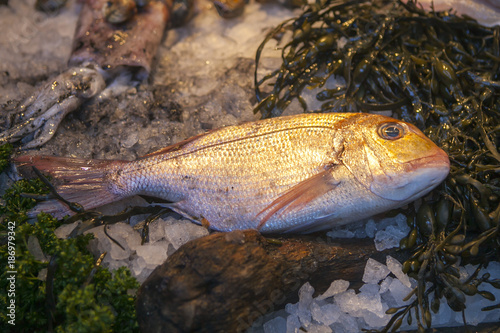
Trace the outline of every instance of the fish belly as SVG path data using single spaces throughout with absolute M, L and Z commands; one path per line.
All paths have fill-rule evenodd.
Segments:
M 360 220 L 387 210 L 392 205 L 396 206 L 398 203 L 386 200 L 374 194 L 359 183 L 352 175 L 346 167 L 341 166 L 335 169 L 333 177 L 339 182 L 336 188 L 316 198 L 299 209 L 278 211 L 269 218 L 262 226 L 260 225 L 263 215 L 258 213 L 265 210 L 282 192 L 275 193 L 256 199 L 256 193 L 242 193 L 231 198 L 224 198 L 224 196 L 206 196 L 202 193 L 190 197 L 178 205 L 182 210 L 199 217 L 201 211 L 214 229 L 225 231 L 230 231 L 238 229 L 257 228 L 263 233 L 284 232 L 311 232 L 326 229 Z M 293 187 L 294 183 L 288 186 Z

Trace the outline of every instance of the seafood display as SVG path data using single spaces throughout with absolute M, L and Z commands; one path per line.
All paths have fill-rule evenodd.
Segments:
M 62 119 L 70 112 L 76 109 L 85 101 L 101 93 L 106 86 L 104 83 L 123 73 L 123 66 L 139 79 L 146 79 L 151 69 L 151 64 L 161 40 L 169 15 L 170 3 L 162 1 L 151 1 L 125 18 L 120 13 L 125 4 L 115 4 L 119 8 L 109 9 L 110 1 L 90 0 L 85 1 L 81 10 L 74 39 L 72 52 L 69 62 L 71 68 L 48 82 L 40 91 L 23 102 L 19 109 L 8 117 L 7 124 L 8 129 L 0 134 L 0 143 L 23 140 L 23 148 L 32 148 L 42 145 L 52 137 Z
M 5 221 L 17 222 L 18 284 L 28 297 L 22 301 L 28 310 L 18 308 L 22 329 L 71 330 L 67 327 L 104 328 L 117 332 L 138 330 L 131 291 L 188 240 L 208 234 L 207 225 L 213 230 L 252 228 L 263 232 L 304 233 L 340 226 L 331 232 L 304 236 L 327 245 L 346 234 L 377 239 L 389 222 L 397 235 L 392 252 L 403 253 L 399 271 L 360 293 L 349 288 L 350 301 L 401 282 L 405 288 L 385 296 L 395 298 L 376 313 L 386 319 L 367 322 L 354 307 L 352 313 L 342 312 L 341 323 L 357 322 L 356 329 L 406 330 L 443 325 L 478 324 L 498 315 L 498 266 L 500 223 L 500 136 L 500 27 L 480 20 L 498 14 L 496 1 L 433 1 L 364 0 L 308 2 L 299 14 L 273 4 L 227 0 L 198 2 L 190 23 L 171 30 L 163 40 L 155 27 L 185 22 L 192 0 L 164 4 L 166 15 L 158 1 L 36 1 L 37 5 L 53 3 L 55 12 L 36 12 L 34 0 L 21 0 L 0 6 L 4 27 L 27 17 L 28 23 L 8 30 L 0 38 L 0 105 L 2 109 L 0 143 L 17 142 L 0 147 L 0 191 L 6 191 L 0 203 L 1 240 L 5 241 Z M 28 172 L 32 166 L 53 177 L 48 180 L 72 206 L 52 199 L 40 179 L 15 180 L 19 177 L 12 161 L 24 148 L 38 148 L 16 159 Z M 308 323 L 283 309 L 276 315 L 299 331 L 337 330 L 338 326 L 319 325 L 313 313 Z M 287 310 L 320 305 L 326 310 L 337 305 L 335 297 L 311 301 L 313 291 L 299 293 L 306 303 L 288 305 Z M 298 260 L 295 252 L 288 253 L 279 239 L 297 239 L 301 236 L 286 234 L 276 239 L 262 238 L 263 245 L 287 252 L 292 260 Z M 214 263 L 202 260 L 211 273 L 218 277 L 217 261 L 230 261 L 214 247 Z M 310 280 L 310 272 L 299 261 L 295 270 L 302 282 Z M 36 223 L 24 223 L 40 211 L 73 217 L 58 221 L 48 214 L 38 214 Z M 202 277 L 200 299 L 215 285 Z M 75 306 L 97 316 L 73 318 Z M 219 233 L 219 238 L 237 246 L 243 240 Z M 358 224 L 351 221 L 403 206 Z M 257 52 L 256 67 L 253 55 L 271 26 L 275 26 Z M 229 18 L 241 14 L 245 4 L 244 16 L 222 21 L 214 10 Z M 300 248 L 312 249 L 310 241 L 299 241 Z M 27 316 L 30 307 L 47 309 Z M 324 257 L 320 255 L 311 262 L 315 269 Z M 92 211 L 79 213 L 77 203 Z M 136 15 L 152 15 L 138 23 Z M 459 7 L 464 3 L 488 7 Z M 124 283 L 126 274 L 135 284 Z M 160 6 L 148 13 L 150 4 Z M 115 283 L 102 282 L 105 275 Z M 289 293 L 297 296 L 298 285 Z M 359 239 L 345 242 L 355 246 Z M 255 69 L 255 88 L 251 77 Z
M 358 220 L 406 204 L 427 193 L 448 175 L 449 163 L 447 155 L 412 125 L 383 116 L 351 113 L 290 116 L 225 128 L 195 137 L 153 153 L 133 162 L 84 160 L 37 156 L 27 156 L 16 158 L 17 163 L 30 165 L 68 182 L 57 189 L 58 193 L 70 202 L 78 202 L 88 209 L 126 197 L 139 194 L 157 197 L 173 202 L 168 207 L 190 219 L 200 222 L 205 218 L 213 229 L 224 231 L 253 228 L 263 232 L 314 231 Z M 31 213 L 36 216 L 42 210 L 60 218 L 72 211 L 57 201 L 47 201 Z

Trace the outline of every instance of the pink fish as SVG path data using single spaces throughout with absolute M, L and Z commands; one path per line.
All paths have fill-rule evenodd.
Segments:
M 324 229 L 362 219 L 401 206 L 426 194 L 440 183 L 449 173 L 449 160 L 447 155 L 413 125 L 388 117 L 364 113 L 332 113 L 328 114 L 306 114 L 276 118 L 227 127 L 194 137 L 133 161 L 89 160 L 62 157 L 22 156 L 16 159 L 17 164 L 34 166 L 63 182 L 57 189 L 60 195 L 70 202 L 77 202 L 89 209 L 134 195 L 146 195 L 161 198 L 173 202 L 167 207 L 198 223 L 205 218 L 213 229 L 224 231 L 253 228 L 266 232 L 307 232 Z M 67 206 L 53 199 L 40 204 L 31 214 L 46 211 L 59 218 L 71 213 Z

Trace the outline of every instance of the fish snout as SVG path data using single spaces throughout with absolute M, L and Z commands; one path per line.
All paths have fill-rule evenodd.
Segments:
M 449 158 L 445 151 L 435 145 L 429 152 L 426 156 L 407 162 L 408 172 L 415 171 L 419 169 L 431 169 L 435 170 L 436 175 L 440 182 L 445 179 L 449 172 L 450 168 L 450 163 Z
M 416 159 L 407 163 L 407 172 L 408 182 L 407 186 L 403 186 L 400 199 L 407 202 L 415 200 L 428 193 L 442 182 L 448 176 L 450 169 L 450 163 L 448 155 L 439 147 L 436 146 L 430 150 L 427 156 Z
M 450 162 L 447 154 L 439 147 L 435 146 L 424 156 L 404 163 L 398 171 L 390 174 L 387 173 L 374 178 L 370 188 L 372 192 L 386 199 L 407 203 L 417 199 L 422 196 L 428 193 L 443 181 L 448 175 L 450 168 Z

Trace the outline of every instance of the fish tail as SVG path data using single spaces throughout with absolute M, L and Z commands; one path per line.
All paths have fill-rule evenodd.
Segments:
M 67 201 L 77 203 L 81 205 L 86 209 L 90 209 L 119 200 L 127 196 L 116 190 L 116 186 L 113 186 L 113 175 L 117 173 L 126 161 L 102 160 L 97 160 L 57 157 L 41 156 L 21 156 L 13 160 L 19 166 L 34 166 L 39 170 L 49 174 L 55 178 L 54 182 L 61 183 L 55 186 L 57 193 Z M 38 213 L 43 212 L 51 214 L 57 218 L 62 218 L 67 215 L 73 215 L 74 213 L 66 204 L 56 199 L 52 199 L 38 204 L 35 208 L 28 212 L 28 216 L 35 217 Z

